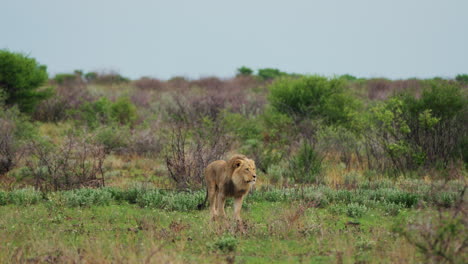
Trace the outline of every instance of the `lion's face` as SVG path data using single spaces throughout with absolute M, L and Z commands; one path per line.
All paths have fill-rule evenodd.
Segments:
M 237 167 L 234 172 L 233 177 L 234 175 L 237 177 L 241 179 L 244 183 L 248 183 L 253 184 L 256 182 L 256 168 L 255 163 L 253 160 L 249 159 L 244 159 L 246 160 L 240 160 L 234 165 Z

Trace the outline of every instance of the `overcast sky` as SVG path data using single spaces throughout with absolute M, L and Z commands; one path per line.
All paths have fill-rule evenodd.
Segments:
M 422 78 L 438 76 L 452 77 L 460 73 L 468 73 L 468 0 L 287 0 L 173 0 L 169 1 L 141 0 L 0 0 L 0 48 L 26 53 L 48 67 L 49 73 L 70 72 L 78 68 L 85 71 L 102 70 L 114 70 L 133 79 L 143 76 L 150 76 L 165 79 L 180 75 L 192 78 L 207 76 L 229 77 L 234 75 L 237 68 L 243 65 L 256 69 L 268 67 L 277 68 L 283 71 L 307 74 L 320 74 L 329 76 L 348 73 L 359 77 Z

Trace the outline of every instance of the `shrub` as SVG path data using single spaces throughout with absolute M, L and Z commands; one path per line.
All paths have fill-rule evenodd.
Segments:
M 91 187 L 104 186 L 104 169 L 103 165 L 106 155 L 102 146 L 93 144 L 89 137 L 77 137 L 70 134 L 62 144 L 55 145 L 51 142 L 44 141 L 40 142 L 36 140 L 30 143 L 31 154 L 26 163 L 34 178 L 36 188 L 46 190 L 58 190 L 80 188 L 86 186 Z
M 288 170 L 287 175 L 292 178 L 297 182 L 302 183 L 319 183 L 322 179 L 319 177 L 322 171 L 322 162 L 323 158 L 315 151 L 311 145 L 307 143 L 303 143 L 297 154 L 293 158 L 289 160 L 289 166 Z
M 346 210 L 346 215 L 350 217 L 356 218 L 360 218 L 367 210 L 367 207 L 363 205 L 356 203 L 351 203 L 347 205 Z
M 329 79 L 319 76 L 307 76 L 298 78 L 281 78 L 269 86 L 270 94 L 268 98 L 273 108 L 280 112 L 288 114 L 300 120 L 305 118 L 322 119 L 328 124 L 348 124 L 352 119 L 353 113 L 358 107 L 358 103 L 352 96 L 348 95 L 344 92 L 344 82 L 339 79 Z
M 399 214 L 403 207 L 401 205 L 393 203 L 385 203 L 383 207 L 384 209 L 385 214 L 388 215 L 393 216 L 397 216 Z
M 458 206 L 445 212 L 441 211 L 437 214 L 432 213 L 420 213 L 409 223 L 403 222 L 403 218 L 392 227 L 394 232 L 404 237 L 410 244 L 415 246 L 420 253 L 425 257 L 425 263 L 466 263 L 466 254 L 464 254 L 467 233 L 466 214 L 462 212 L 465 206 Z
M 462 92 L 460 86 L 446 81 L 429 82 L 430 87 L 423 90 L 421 97 L 417 98 L 407 93 L 393 97 L 384 103 L 373 108 L 373 125 L 377 138 L 372 142 L 379 144 L 394 167 L 403 172 L 421 167 L 434 167 L 440 165 L 446 168 L 451 161 L 460 159 L 463 154 L 462 143 L 466 138 L 468 129 L 465 119 L 468 109 L 467 97 Z
M 102 126 L 97 128 L 95 134 L 95 141 L 100 144 L 104 147 L 106 153 L 115 152 L 120 153 L 127 149 L 130 143 L 129 141 L 130 133 L 127 127 L 106 126 Z
M 267 174 L 269 178 L 271 183 L 274 184 L 280 183 L 282 181 L 283 177 L 286 173 L 286 168 L 285 170 L 284 165 L 270 165 L 267 170 Z
M 22 112 L 32 112 L 37 104 L 48 97 L 52 94 L 50 89 L 42 90 L 38 90 L 48 79 L 48 75 L 46 70 L 46 66 L 39 64 L 34 58 L 30 58 L 23 54 L 19 53 L 15 53 L 5 50 L 0 50 L 0 90 L 4 90 L 6 97 L 6 105 L 12 105 L 17 104 L 19 108 Z
M 220 121 L 216 120 L 204 119 L 202 125 L 191 131 L 181 126 L 176 126 L 172 131 L 170 135 L 170 141 L 167 147 L 165 155 L 166 165 L 169 173 L 169 177 L 175 182 L 178 189 L 197 189 L 201 187 L 203 180 L 204 171 L 207 165 L 212 161 L 221 159 L 230 147 L 230 140 Z
M 100 124 L 105 124 L 110 123 L 111 119 L 110 115 L 110 111 L 112 104 L 110 100 L 102 96 L 101 98 L 94 102 L 90 102 L 83 104 L 78 113 L 79 117 L 91 128 L 96 128 Z
M 238 241 L 236 238 L 230 235 L 224 235 L 220 238 L 215 242 L 214 241 L 213 247 L 218 250 L 225 252 L 234 252 L 236 249 L 239 242 Z
M 69 191 L 63 192 L 62 194 L 64 201 L 65 205 L 69 207 L 87 207 L 95 205 L 109 205 L 112 200 L 112 194 L 106 190 L 100 189 L 92 189 L 85 188 Z
M 0 191 L 0 205 L 6 205 L 8 201 L 8 196 L 6 192 L 2 191 Z
M 125 97 L 120 97 L 115 103 L 111 104 L 110 109 L 110 115 L 112 119 L 116 121 L 122 125 L 133 125 L 135 122 L 137 118 L 137 110 L 135 105 L 131 102 L 129 98 Z
M 161 81 L 157 79 L 147 77 L 143 77 L 138 80 L 135 81 L 134 84 L 137 87 L 141 89 L 148 89 L 161 90 L 163 87 L 164 89 L 164 83 Z
M 26 189 L 21 189 L 15 190 L 9 193 L 8 196 L 8 202 L 12 204 L 19 205 L 32 205 L 37 203 L 42 200 L 42 193 L 32 188 L 24 188 Z
M 3 110 L 0 104 L 0 175 L 4 174 L 11 170 L 19 161 L 25 151 L 26 151 L 26 143 L 36 137 L 37 132 L 33 124 L 28 121 L 26 117 L 21 114 L 16 107 Z

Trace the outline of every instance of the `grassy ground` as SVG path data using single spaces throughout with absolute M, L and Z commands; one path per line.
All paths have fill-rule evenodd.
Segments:
M 353 218 L 330 208 L 320 208 L 310 207 L 304 202 L 265 202 L 250 202 L 243 214 L 246 224 L 246 234 L 239 233 L 232 220 L 224 222 L 211 222 L 207 211 L 171 212 L 159 209 L 142 208 L 136 205 L 128 204 L 71 208 L 45 202 L 29 206 L 8 205 L 0 207 L 0 262 L 33 262 L 133 263 L 193 262 L 202 263 L 346 263 L 413 263 L 418 261 L 418 253 L 405 240 L 391 232 L 392 225 L 398 219 L 408 219 L 412 217 L 414 209 L 404 209 L 396 216 L 391 216 L 378 209 L 367 210 L 361 217 Z

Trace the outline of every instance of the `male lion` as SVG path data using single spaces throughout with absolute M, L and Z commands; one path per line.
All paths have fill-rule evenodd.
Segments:
M 238 155 L 233 156 L 229 161 L 219 160 L 213 162 L 208 165 L 205 171 L 205 176 L 207 187 L 207 194 L 204 202 L 198 207 L 201 208 L 206 203 L 207 198 L 210 204 L 210 212 L 213 220 L 219 215 L 225 218 L 225 210 L 224 212 L 225 201 L 227 197 L 234 197 L 234 216 L 237 221 L 241 222 L 240 212 L 243 199 L 250 189 L 252 185 L 256 183 L 256 169 L 255 162 L 243 155 Z

